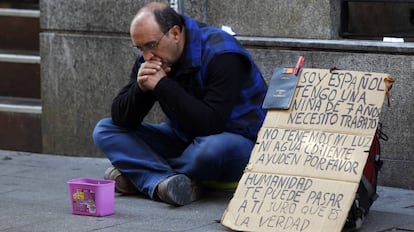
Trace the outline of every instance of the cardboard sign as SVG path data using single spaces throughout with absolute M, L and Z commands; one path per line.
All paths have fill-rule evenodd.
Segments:
M 342 70 L 333 72 L 322 69 L 302 69 L 289 110 L 269 110 L 248 163 L 234 195 L 222 217 L 222 224 L 234 230 L 247 231 L 341 231 L 355 197 L 372 140 L 377 127 L 385 93 L 385 80 L 388 74 L 359 72 Z
M 329 133 L 331 132 L 275 128 L 262 128 L 258 135 L 257 143 L 252 152 L 246 171 L 270 173 L 280 173 L 292 175 L 303 174 L 310 177 L 315 177 L 329 179 L 358 182 L 360 179 L 360 174 L 363 170 L 368 151 L 372 141 L 372 136 L 360 136 L 347 134 Z
M 298 176 L 290 176 L 274 174 L 260 173 L 249 172 L 243 175 L 235 194 L 229 205 L 222 223 L 233 229 L 244 231 L 338 231 L 342 228 L 337 222 L 348 212 L 348 208 L 352 203 L 353 199 L 347 196 L 353 196 L 358 186 L 353 183 Z
M 378 124 L 386 88 L 384 80 L 389 74 L 373 73 L 367 73 L 341 70 L 341 71 L 330 72 L 330 70 L 316 69 L 303 69 L 297 84 L 293 102 L 289 111 L 269 111 L 264 122 L 263 127 L 278 127 L 293 129 L 322 130 L 347 134 L 366 135 L 372 136 Z

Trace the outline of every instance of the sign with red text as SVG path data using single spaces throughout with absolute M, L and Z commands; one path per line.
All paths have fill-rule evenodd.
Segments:
M 233 197 L 223 215 L 222 220 L 223 225 L 234 230 L 245 231 L 341 231 L 355 197 L 374 134 L 376 130 L 385 94 L 387 74 L 350 71 L 343 70 L 303 69 L 299 77 L 292 102 L 288 110 L 269 110 L 259 134 L 248 164 Z

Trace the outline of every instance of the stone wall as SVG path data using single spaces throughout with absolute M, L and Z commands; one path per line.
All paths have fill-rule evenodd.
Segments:
M 326 68 L 336 68 L 364 71 L 389 73 L 397 80 L 392 91 L 392 108 L 384 106 L 381 118 L 384 125 L 384 131 L 389 137 L 389 142 L 382 142 L 382 152 L 385 163 L 380 176 L 380 184 L 413 189 L 414 185 L 414 159 L 410 153 L 414 151 L 413 136 L 414 126 L 411 118 L 413 114 L 413 83 L 410 79 L 414 68 L 414 43 L 394 44 L 371 41 L 343 40 L 338 37 L 339 23 L 339 1 L 334 0 L 304 1 L 295 0 L 263 1 L 235 0 L 214 1 L 181 0 L 180 9 L 186 14 L 216 26 L 228 25 L 237 33 L 239 39 L 252 53 L 268 82 L 275 67 L 293 66 L 300 55 L 305 56 L 305 67 Z M 41 49 L 43 151 L 47 153 L 84 156 L 103 156 L 93 145 L 91 134 L 96 123 L 100 118 L 109 116 L 110 103 L 117 91 L 127 80 L 136 52 L 132 47 L 128 34 L 130 21 L 138 8 L 147 1 L 127 0 L 44 0 L 40 3 L 42 32 L 40 38 Z M 157 107 L 147 120 L 158 121 L 161 115 Z
M 110 116 L 110 103 L 117 91 L 128 79 L 132 64 L 138 51 L 131 46 L 129 35 L 129 23 L 138 8 L 145 1 L 123 0 L 110 1 L 96 0 L 45 0 L 40 2 L 41 16 L 41 28 L 40 43 L 42 83 L 42 117 L 43 151 L 47 153 L 86 156 L 102 156 L 94 146 L 91 135 L 94 127 L 98 120 Z

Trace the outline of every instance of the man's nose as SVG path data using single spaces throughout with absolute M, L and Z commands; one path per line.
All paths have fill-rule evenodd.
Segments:
M 144 58 L 145 61 L 147 61 L 151 60 L 154 56 L 154 55 L 150 50 L 148 51 L 143 51 L 142 54 Z

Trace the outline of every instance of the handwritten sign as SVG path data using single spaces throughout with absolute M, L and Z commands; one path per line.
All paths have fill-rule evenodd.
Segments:
M 223 215 L 222 224 L 232 229 L 246 231 L 341 231 L 355 196 L 375 131 L 377 127 L 386 88 L 384 80 L 388 75 L 379 73 L 369 73 L 350 71 L 331 71 L 320 69 L 303 69 L 296 87 L 292 104 L 288 110 L 269 110 L 259 134 L 248 164 L 232 199 Z
M 292 129 L 323 130 L 335 132 L 372 136 L 377 127 L 385 93 L 385 86 L 384 79 L 389 75 L 380 73 L 369 73 L 350 71 L 340 71 L 330 72 L 329 70 L 317 69 L 303 69 L 298 81 L 295 93 L 295 98 L 290 110 L 286 111 L 269 111 L 269 112 L 262 127 L 279 127 Z
M 270 173 L 274 172 L 292 175 L 306 173 L 307 176 L 358 182 L 360 179 L 360 173 L 363 171 L 366 155 L 353 155 L 356 154 L 365 154 L 371 145 L 372 137 L 333 133 L 321 131 L 271 128 L 262 128 L 258 135 L 257 144 L 253 149 L 249 164 L 246 168 L 250 171 Z
M 322 229 L 335 228 L 338 220 L 348 213 L 349 207 L 353 199 L 345 196 L 353 196 L 357 186 L 353 183 L 319 179 L 300 176 L 290 176 L 274 174 L 258 173 L 249 173 L 244 174 L 240 182 L 234 197 L 229 205 L 230 210 L 226 212 L 223 223 L 230 225 L 238 230 L 249 231 L 321 231 Z M 329 229 L 325 231 L 336 231 Z

